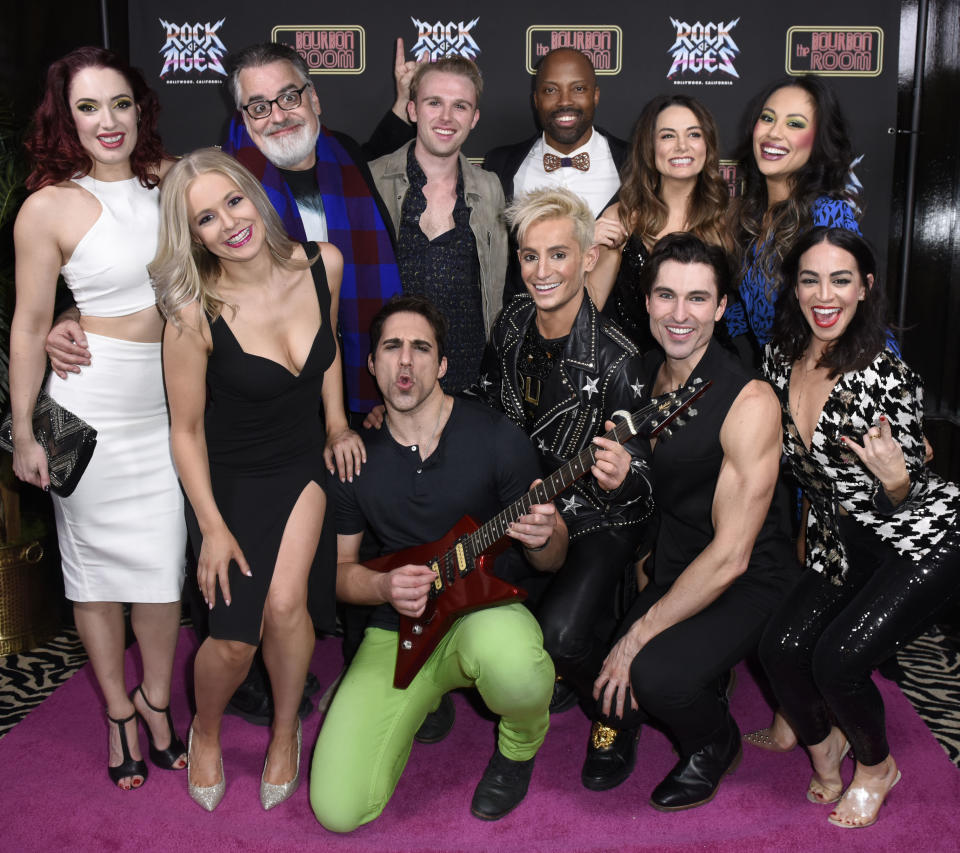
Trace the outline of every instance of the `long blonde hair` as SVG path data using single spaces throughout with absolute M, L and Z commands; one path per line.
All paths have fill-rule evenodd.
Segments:
M 211 321 L 222 313 L 225 302 L 216 295 L 215 284 L 221 273 L 220 259 L 194 237 L 187 208 L 187 194 L 194 179 L 203 174 L 217 173 L 232 181 L 254 205 L 263 221 L 266 244 L 275 263 L 283 268 L 293 270 L 305 269 L 315 260 L 300 260 L 292 258 L 296 243 L 288 237 L 277 214 L 261 185 L 245 167 L 228 155 L 215 148 L 203 148 L 186 155 L 173 166 L 163 180 L 161 191 L 161 218 L 157 254 L 147 268 L 156 290 L 158 308 L 167 319 L 179 326 L 179 311 L 192 302 L 197 301 Z

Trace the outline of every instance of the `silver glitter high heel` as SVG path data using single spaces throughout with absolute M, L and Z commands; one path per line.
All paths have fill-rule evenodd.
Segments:
M 187 756 L 187 771 L 188 791 L 191 798 L 199 805 L 206 810 L 212 812 L 222 800 L 225 793 L 225 777 L 223 766 L 222 753 L 219 761 L 220 775 L 220 780 L 212 786 L 202 786 L 194 785 L 190 780 L 190 769 L 193 729 L 191 724 L 188 735 Z
M 269 810 L 280 804 L 292 796 L 299 786 L 300 776 L 300 763 L 302 740 L 302 727 L 298 718 L 297 735 L 297 746 L 296 773 L 292 780 L 282 784 L 274 784 L 266 782 L 264 778 L 267 762 L 266 758 L 260 786 L 260 800 L 264 810 Z

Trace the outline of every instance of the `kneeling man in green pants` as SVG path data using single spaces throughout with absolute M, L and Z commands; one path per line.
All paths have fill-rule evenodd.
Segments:
M 488 406 L 444 395 L 438 381 L 447 368 L 444 354 L 445 320 L 429 301 L 408 295 L 388 302 L 372 321 L 370 367 L 385 401 L 384 429 L 365 431 L 367 460 L 360 474 L 343 483 L 332 478 L 329 507 L 336 513 L 338 536 L 337 596 L 348 603 L 380 605 L 374 609 L 362 643 L 339 688 L 324 722 L 312 761 L 309 797 L 316 817 L 330 831 L 347 832 L 378 817 L 394 791 L 415 739 L 428 742 L 440 739 L 453 724 L 453 707 L 446 693 L 457 688 L 475 686 L 489 709 L 500 716 L 498 745 L 474 793 L 471 810 L 477 817 L 495 821 L 520 803 L 527 792 L 535 756 L 547 732 L 555 671 L 534 616 L 518 602 L 483 608 L 458 617 L 405 689 L 393 687 L 398 644 L 398 615 L 417 618 L 425 611 L 431 586 L 440 581 L 431 567 L 408 563 L 383 574 L 358 563 L 363 529 L 373 531 L 386 555 L 439 540 L 466 515 L 483 524 L 522 497 L 541 474 L 536 452 L 525 434 Z M 498 558 L 494 573 L 511 584 L 534 571 L 557 571 L 567 551 L 567 529 L 552 503 L 535 504 L 506 528 L 515 545 Z

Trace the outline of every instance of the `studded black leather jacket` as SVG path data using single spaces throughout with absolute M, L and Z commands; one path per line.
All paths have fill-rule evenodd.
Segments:
M 644 386 L 641 358 L 633 344 L 613 322 L 601 316 L 585 292 L 583 303 L 561 353 L 560 361 L 550 374 L 540 394 L 536 420 L 529 426 L 524 412 L 522 387 L 517 365 L 521 345 L 536 312 L 534 302 L 528 295 L 515 296 L 496 319 L 482 362 L 480 376 L 467 394 L 482 400 L 500 410 L 525 431 L 537 447 L 545 475 L 551 473 L 605 432 L 604 423 L 618 412 L 633 412 L 641 408 L 650 396 Z M 653 509 L 648 461 L 650 452 L 648 441 L 636 437 L 625 444 L 632 456 L 629 472 L 620 487 L 610 492 L 604 491 L 589 473 L 555 500 L 566 522 L 572 539 L 601 528 L 637 526 L 649 518 Z

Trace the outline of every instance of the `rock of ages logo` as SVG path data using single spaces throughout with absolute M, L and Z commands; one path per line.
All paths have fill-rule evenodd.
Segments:
M 733 61 L 741 51 L 730 32 L 741 21 L 739 17 L 728 22 L 697 22 L 693 24 L 670 17 L 670 22 L 676 32 L 675 40 L 668 50 L 672 63 L 666 77 L 677 85 L 731 85 L 739 76 Z
M 562 48 L 573 48 L 582 52 L 589 57 L 598 75 L 616 75 L 620 73 L 622 65 L 622 47 L 623 39 L 621 27 L 612 25 L 568 26 L 534 25 L 527 28 L 526 51 L 526 66 L 529 73 L 534 74 L 539 59 L 553 49 Z
M 417 61 L 434 61 L 448 56 L 457 55 L 474 61 L 481 51 L 472 34 L 473 27 L 478 23 L 479 18 L 475 18 L 466 23 L 462 21 L 456 23 L 438 21 L 431 23 L 410 17 L 417 30 L 418 38 L 411 51 Z
M 882 71 L 884 33 L 880 27 L 829 27 L 795 26 L 788 29 L 786 40 L 786 71 L 792 75 L 814 73 L 824 76 L 878 76 Z
M 272 28 L 272 39 L 290 46 L 300 54 L 308 65 L 311 74 L 361 74 L 365 69 L 365 29 L 358 25 L 279 25 Z
M 228 50 L 218 33 L 226 19 L 222 18 L 215 22 L 171 23 L 159 18 L 160 25 L 166 30 L 166 41 L 160 51 L 163 58 L 163 66 L 159 76 L 169 83 L 219 83 L 227 74 L 221 60 Z M 212 78 L 208 74 L 220 75 Z

